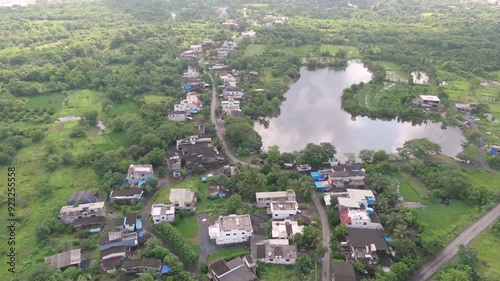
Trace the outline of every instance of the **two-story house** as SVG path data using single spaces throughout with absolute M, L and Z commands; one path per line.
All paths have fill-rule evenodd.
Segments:
M 110 231 L 112 232 L 102 234 L 99 238 L 99 247 L 100 251 L 106 250 L 110 248 L 123 246 L 130 247 L 136 247 L 138 244 L 138 236 L 137 232 L 127 232 L 122 229 L 115 229 L 118 231 Z
M 186 112 L 184 111 L 177 111 L 173 110 L 175 111 L 171 111 L 168 113 L 168 117 L 169 121 L 173 121 L 182 122 L 186 121 Z
M 224 99 L 231 99 L 229 98 L 236 99 L 241 99 L 245 94 L 243 90 L 239 88 L 230 86 L 228 86 L 223 89 L 223 95 Z
M 289 241 L 285 239 L 269 239 L 254 243 L 251 248 L 254 259 L 263 263 L 272 264 L 295 264 L 298 256 L 297 253 L 297 245 L 289 245 Z
M 138 274 L 146 272 L 146 271 L 151 272 L 160 272 L 162 264 L 160 259 L 155 259 L 143 258 L 141 259 L 131 260 L 131 259 L 124 261 L 123 266 L 122 264 L 121 272 L 124 274 Z
M 303 233 L 303 230 L 304 226 L 299 225 L 297 221 L 285 220 L 283 221 L 272 221 L 272 237 L 276 239 L 289 239 L 293 238 L 294 235 L 299 233 Z
M 217 245 L 240 243 L 247 242 L 252 237 L 253 231 L 251 222 L 250 215 L 237 215 L 233 214 L 228 216 L 219 216 L 218 220 L 214 224 L 209 226 L 209 233 L 210 239 L 214 240 Z
M 286 191 L 264 192 L 257 192 L 256 195 L 256 207 L 261 208 L 271 207 L 270 206 L 271 202 L 276 201 L 295 201 L 296 197 L 295 193 L 293 189 L 290 189 Z
M 378 265 L 381 259 L 388 260 L 389 254 L 389 250 L 385 239 L 383 230 L 377 229 L 354 228 L 349 226 L 347 228 L 347 240 L 350 251 L 351 258 L 369 267 L 374 267 Z
M 125 246 L 121 246 L 119 247 L 115 247 L 100 251 L 100 269 L 107 273 L 111 273 L 115 272 L 121 262 L 128 257 L 129 252 L 129 248 Z
M 165 204 L 153 204 L 151 210 L 151 214 L 154 224 L 157 224 L 163 221 L 170 222 L 172 222 L 175 218 L 175 209 L 173 205 Z
M 258 281 L 256 274 L 256 263 L 254 259 L 250 256 L 246 256 L 242 258 L 238 257 L 226 262 L 224 258 L 220 258 L 212 262 L 207 265 L 208 269 L 207 276 L 210 281 Z
M 271 202 L 270 207 L 268 210 L 268 214 L 271 214 L 272 218 L 275 219 L 285 219 L 295 215 L 298 213 L 298 205 L 296 201 L 275 201 Z
M 64 224 L 72 224 L 76 219 L 90 217 L 105 217 L 106 213 L 105 206 L 104 202 L 96 202 L 94 203 L 82 204 L 75 206 L 63 206 L 60 211 L 58 217 L 63 220 Z
M 169 200 L 176 210 L 192 210 L 192 211 L 196 210 L 196 207 L 197 199 L 194 192 L 189 189 L 175 189 L 175 188 L 170 190 L 170 193 Z
M 154 178 L 153 166 L 149 164 L 140 165 L 136 165 L 132 164 L 129 168 L 127 174 L 127 179 L 128 183 L 132 186 L 137 184 L 140 186 L 147 181 Z

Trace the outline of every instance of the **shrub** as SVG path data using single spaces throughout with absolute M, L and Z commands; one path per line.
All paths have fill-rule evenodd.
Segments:
M 173 252 L 188 264 L 193 265 L 197 259 L 197 255 L 187 242 L 180 232 L 170 224 L 165 222 L 162 222 L 156 226 L 156 228 L 162 237 L 172 248 Z

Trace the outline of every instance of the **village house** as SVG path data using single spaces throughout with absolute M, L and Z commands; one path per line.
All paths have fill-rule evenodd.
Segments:
M 78 203 L 80 204 L 84 204 L 96 202 L 98 201 L 97 196 L 97 191 L 95 190 L 83 190 L 81 191 L 77 191 L 73 193 L 69 199 L 69 203 L 70 205 L 74 205 Z
M 197 199 L 194 192 L 193 192 L 189 189 L 175 189 L 175 188 L 170 190 L 170 193 L 169 200 L 176 210 L 192 210 L 192 211 L 196 210 L 196 207 Z
M 214 64 L 208 68 L 210 69 L 208 70 L 215 71 L 225 71 L 229 69 L 230 68 L 227 65 L 223 64 L 216 63 L 218 64 Z
M 136 247 L 138 244 L 138 232 L 128 232 L 120 227 L 118 227 L 107 233 L 102 234 L 99 238 L 99 247 L 100 251 L 106 250 L 110 248 L 123 246 L 130 247 Z
M 195 45 L 191 45 L 190 47 L 190 51 L 192 51 L 198 53 L 202 52 L 203 51 L 203 47 L 202 44 L 199 44 Z
M 74 206 L 63 206 L 60 211 L 58 217 L 63 220 L 64 224 L 72 224 L 76 219 L 90 217 L 106 217 L 106 211 L 104 202 L 96 202 L 94 203 L 82 204 Z
M 230 49 L 220 48 L 218 49 L 217 50 L 217 57 L 220 59 L 224 59 L 228 57 L 231 54 L 232 50 Z
M 127 214 L 123 219 L 123 225 L 122 223 L 123 228 L 127 230 L 128 231 L 134 231 L 142 229 L 142 222 L 140 216 L 137 216 L 137 214 Z
M 127 189 L 113 190 L 110 194 L 110 199 L 113 200 L 131 200 L 133 199 L 140 200 L 143 194 L 143 190 L 140 188 L 129 188 Z
M 146 271 L 155 273 L 156 272 L 160 272 L 162 264 L 160 259 L 141 258 L 143 259 L 129 260 L 125 260 L 121 268 L 121 272 L 124 274 L 137 274 L 146 272 Z
M 263 263 L 270 264 L 295 264 L 297 259 L 297 245 L 289 245 L 289 241 L 284 239 L 268 239 L 256 243 L 252 243 L 251 252 L 254 259 Z
M 253 71 L 249 71 L 249 75 L 252 76 L 258 76 L 259 74 L 259 72 L 254 70 Z
M 223 172 L 226 176 L 230 177 L 236 175 L 238 170 L 238 168 L 234 165 L 226 165 L 222 168 L 224 169 Z
M 303 233 L 303 230 L 304 226 L 300 226 L 297 221 L 292 221 L 287 219 L 283 221 L 272 221 L 272 238 L 281 239 L 291 239 L 295 234 L 299 233 Z
M 175 111 L 171 111 L 168 113 L 168 117 L 169 121 L 175 121 L 182 122 L 186 121 L 186 112 L 184 111 L 177 111 L 173 110 Z
M 224 258 L 220 258 L 212 262 L 207 265 L 208 269 L 207 277 L 211 281 L 258 281 L 256 274 L 256 263 L 252 256 L 246 256 L 242 258 L 238 257 L 226 262 Z
M 80 268 L 82 262 L 81 255 L 81 249 L 74 249 L 76 250 L 72 250 L 60 253 L 55 255 L 49 256 L 44 259 L 45 263 L 48 264 L 53 268 L 63 270 L 73 266 Z
M 437 96 L 429 95 L 420 95 L 418 100 L 420 104 L 421 107 L 436 107 L 440 105 L 440 100 Z
M 183 77 L 186 78 L 198 78 L 200 75 L 198 71 L 195 67 L 189 66 L 188 65 L 187 71 L 183 73 Z
M 119 246 L 121 247 L 116 247 L 107 249 L 102 251 L 100 251 L 100 269 L 109 274 L 115 272 L 118 267 L 122 261 L 128 257 L 129 252 L 129 248 L 125 246 Z
M 241 111 L 240 106 L 240 101 L 236 101 L 232 99 L 230 99 L 226 101 L 221 101 L 221 110 L 223 114 L 231 114 L 231 112 L 236 111 Z
M 209 196 L 212 198 L 224 198 L 229 197 L 230 193 L 229 189 L 225 188 L 227 187 L 220 186 L 216 185 L 218 186 L 211 185 L 213 186 L 209 186 Z
M 261 208 L 269 207 L 272 201 L 295 201 L 296 199 L 295 191 L 292 189 L 290 189 L 286 191 L 264 192 L 256 192 L 256 207 Z
M 462 103 L 455 103 L 454 105 L 458 112 L 462 114 L 469 115 L 473 113 L 474 109 L 473 107 L 468 104 Z
M 243 90 L 239 88 L 235 87 L 228 86 L 223 89 L 223 95 L 224 99 L 241 99 L 244 95 L 245 94 Z
M 151 213 L 152 219 L 154 224 L 157 224 L 163 221 L 168 222 L 172 222 L 175 218 L 175 207 L 169 204 L 153 204 L 151 209 Z
M 223 24 L 222 22 L 222 26 L 225 28 L 229 28 L 238 24 L 236 22 L 235 20 L 227 19 Z
M 298 213 L 298 205 L 296 201 L 274 201 L 270 203 L 270 208 L 268 208 L 268 214 L 271 214 L 273 220 L 280 219 L 285 219 L 295 215 Z
M 131 166 L 130 164 L 127 174 L 127 180 L 128 184 L 132 186 L 138 184 L 136 185 L 140 186 L 149 180 L 154 178 L 153 166 L 150 164 L 146 164 L 136 165 L 132 164 Z
M 189 60 L 193 60 L 197 61 L 201 59 L 197 52 L 189 50 L 188 50 L 181 53 L 180 58 L 188 59 Z
M 226 49 L 228 49 L 233 50 L 237 48 L 237 43 L 232 41 L 228 41 L 224 42 L 221 46 L 221 48 Z
M 219 216 L 218 220 L 214 224 L 209 226 L 209 235 L 211 240 L 215 240 L 216 245 L 240 243 L 247 242 L 252 237 L 253 231 L 251 222 L 250 215 L 237 215 L 234 214 L 226 216 Z
M 353 264 L 344 262 L 333 262 L 332 269 L 332 281 L 359 281 L 360 279 L 353 266 Z
M 223 86 L 227 86 L 236 87 L 238 80 L 232 74 L 226 73 L 221 73 L 220 72 L 219 77 L 222 81 L 223 82 Z
M 106 217 L 102 216 L 97 216 L 99 217 L 84 217 L 75 219 L 72 224 L 73 228 L 78 229 L 95 229 L 100 231 L 101 227 L 102 229 L 106 223 Z
M 175 151 L 171 150 L 167 151 L 169 165 L 172 166 L 180 162 L 182 167 L 183 166 L 189 169 L 198 166 L 202 166 L 206 168 L 214 167 L 224 162 L 224 158 L 220 155 L 218 150 L 210 138 L 200 138 L 197 136 L 189 136 L 185 139 L 177 140 Z
M 241 36 L 242 38 L 255 39 L 256 37 L 256 32 L 253 30 L 248 30 L 250 31 L 242 32 Z
M 348 226 L 347 229 L 347 241 L 349 248 L 351 258 L 369 267 L 375 267 L 379 264 L 383 266 L 390 266 L 390 259 L 388 250 L 389 250 L 382 230 L 376 229 L 371 229 L 355 228 Z

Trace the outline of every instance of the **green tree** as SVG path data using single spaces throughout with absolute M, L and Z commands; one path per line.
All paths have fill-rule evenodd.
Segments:
M 356 161 L 356 154 L 351 152 L 347 152 L 349 153 L 344 153 L 344 155 L 347 159 L 346 162 L 349 163 L 355 163 Z
M 470 145 L 465 146 L 461 152 L 456 155 L 457 158 L 461 160 L 468 161 L 472 163 L 478 162 L 478 160 L 482 153 L 478 147 L 478 146 L 474 144 L 470 144 Z
M 375 152 L 376 151 L 368 149 L 364 149 L 360 151 L 358 157 L 364 162 L 369 163 L 373 161 L 373 159 Z
M 161 148 L 162 144 L 161 138 L 152 133 L 150 133 L 143 135 L 141 138 L 140 144 L 144 149 L 147 153 L 148 152 L 155 148 Z
M 478 261 L 477 255 L 477 251 L 474 249 L 465 245 L 461 244 L 458 248 L 458 262 L 461 264 L 468 266 L 472 269 L 474 270 L 476 268 Z
M 227 212 L 230 214 L 237 214 L 238 212 L 238 210 L 240 210 L 243 204 L 243 202 L 241 196 L 242 195 L 236 194 L 232 194 L 227 201 Z
M 304 149 L 300 151 L 296 161 L 300 164 L 308 164 L 314 167 L 319 167 L 321 164 L 330 160 L 336 152 L 334 146 L 328 143 L 320 143 L 319 145 L 311 143 L 308 143 Z
M 420 159 L 422 159 L 430 155 L 439 154 L 441 151 L 441 146 L 438 144 L 432 142 L 426 138 L 422 138 L 420 139 L 413 139 L 405 142 L 402 148 L 399 150 L 402 157 L 407 158 L 410 156 Z
M 144 156 L 139 162 L 142 163 L 146 163 L 155 165 L 159 165 L 162 164 L 165 159 L 165 153 L 163 149 L 157 147 L 155 148 Z
M 41 129 L 37 129 L 32 131 L 29 133 L 29 136 L 33 142 L 37 143 L 39 142 L 45 138 L 45 134 Z
M 69 267 L 68 269 L 64 270 L 63 275 L 66 278 L 72 280 L 76 280 L 80 274 L 81 273 L 79 269 L 75 267 Z
M 38 242 L 45 242 L 51 233 L 50 228 L 47 226 L 43 224 L 38 224 L 35 229 L 35 237 Z
M 478 185 L 476 186 L 472 186 L 468 188 L 468 192 L 467 197 L 468 201 L 472 202 L 472 203 L 480 205 L 484 205 L 491 202 L 493 199 L 493 194 L 488 188 L 483 185 Z
M 303 254 L 298 258 L 296 263 L 296 267 L 299 272 L 300 273 L 305 274 L 309 274 L 313 269 L 313 265 L 311 260 L 307 254 Z
M 389 160 L 389 156 L 385 150 L 377 150 L 373 155 L 373 161 L 375 162 L 379 162 Z
M 80 124 L 84 125 L 88 125 L 92 127 L 96 125 L 97 121 L 98 112 L 96 110 L 92 110 L 90 111 L 84 112 L 82 115 L 82 120 L 81 118 Z

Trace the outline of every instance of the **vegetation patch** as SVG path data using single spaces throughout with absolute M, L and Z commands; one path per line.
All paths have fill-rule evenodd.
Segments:
M 134 112 L 138 111 L 139 107 L 135 102 L 122 102 L 120 103 L 116 103 L 113 105 L 114 109 L 118 112 Z
M 422 199 L 427 199 L 431 197 L 431 191 L 424 186 L 422 182 L 418 179 L 411 175 L 407 173 L 403 173 L 403 177 L 404 179 L 410 186 L 414 191 L 420 197 L 420 201 Z
M 211 253 L 206 262 L 210 262 L 215 260 L 219 258 L 226 258 L 239 256 L 243 256 L 249 254 L 249 253 L 248 249 L 244 248 L 231 248 L 227 249 L 223 249 L 215 251 Z
M 500 261 L 498 258 L 500 255 L 500 250 L 497 245 L 500 245 L 500 237 L 495 236 L 490 229 L 487 229 L 477 237 L 470 243 L 470 246 L 478 251 L 478 255 L 477 256 L 479 260 L 478 267 L 479 272 L 484 274 L 491 280 L 500 280 Z
M 44 108 L 48 109 L 52 107 L 56 110 L 58 110 L 63 107 L 63 102 L 64 96 L 61 94 L 54 94 L 50 95 L 46 95 L 40 96 L 30 97 L 26 103 L 26 106 L 31 109 L 39 108 L 40 109 Z

